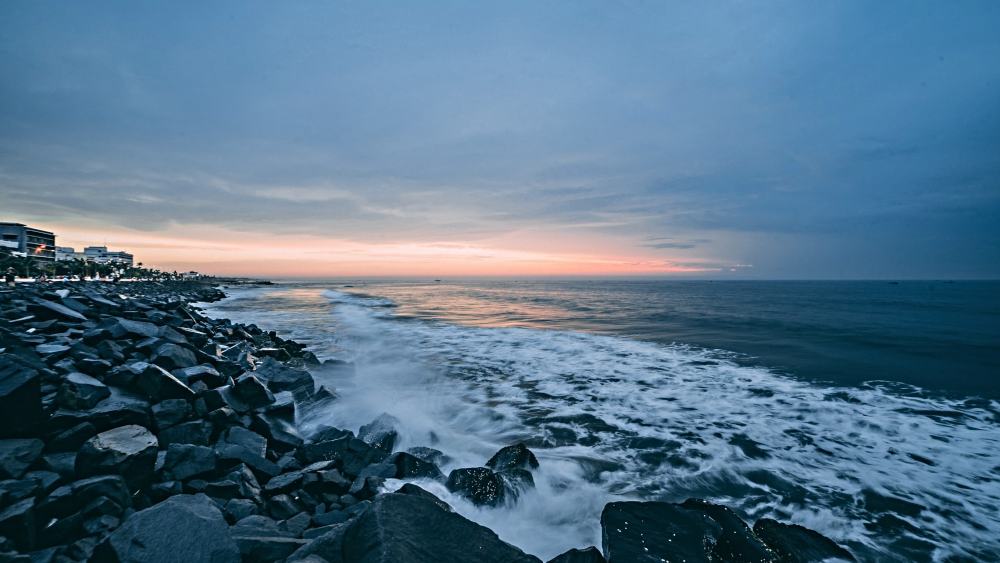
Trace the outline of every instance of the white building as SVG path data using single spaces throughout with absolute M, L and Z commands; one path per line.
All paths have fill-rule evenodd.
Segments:
M 81 252 L 76 252 L 73 247 L 62 247 L 56 246 L 55 261 L 70 261 L 78 259 L 86 259 L 86 255 Z
M 91 246 L 85 248 L 83 253 L 86 260 L 101 264 L 108 263 L 114 263 L 124 265 L 131 267 L 133 264 L 133 255 L 124 251 L 109 251 L 106 246 Z

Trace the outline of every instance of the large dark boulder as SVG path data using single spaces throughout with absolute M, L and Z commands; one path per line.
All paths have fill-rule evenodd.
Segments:
M 76 474 L 81 477 L 110 474 L 120 474 L 132 489 L 141 488 L 149 483 L 154 469 L 158 448 L 158 439 L 144 427 L 136 425 L 128 425 L 103 432 L 85 442 L 78 453 L 75 462 Z
M 41 398 L 41 381 L 38 372 L 15 361 L 7 361 L 8 355 L 0 353 L 0 438 L 17 437 L 25 436 L 36 431 L 44 416 Z
M 239 377 L 235 382 L 234 388 L 242 400 L 252 409 L 264 407 L 275 402 L 275 397 L 268 388 L 260 380 L 250 373 L 246 373 Z
M 91 376 L 75 372 L 65 376 L 58 392 L 57 399 L 59 406 L 69 409 L 87 409 L 91 408 L 104 399 L 111 395 L 110 389 L 100 381 Z
M 45 300 L 40 299 L 36 303 L 32 303 L 27 306 L 27 311 L 41 320 L 46 320 L 50 319 L 75 322 L 85 322 L 87 319 L 84 315 L 64 305 Z
M 195 366 L 199 363 L 194 353 L 189 349 L 183 346 L 169 342 L 159 345 L 152 357 L 152 363 L 153 363 L 167 370 L 171 370 L 187 368 Z
M 352 521 L 340 525 L 293 554 L 288 561 L 302 561 L 315 554 L 331 563 L 356 563 L 395 562 L 422 563 L 541 563 L 538 559 L 499 539 L 494 532 L 440 506 L 431 500 L 420 495 L 386 494 L 376 497 L 366 509 Z
M 35 547 L 36 527 L 35 498 L 27 498 L 6 507 L 0 513 L 0 535 L 4 536 L 13 541 L 17 547 L 23 551 L 27 551 Z
M 497 472 L 514 469 L 521 469 L 530 470 L 538 467 L 539 463 L 534 454 L 522 443 L 504 447 L 497 452 L 485 465 Z
M 837 560 L 856 561 L 852 554 L 832 540 L 813 530 L 798 525 L 782 523 L 771 519 L 764 518 L 757 521 L 753 527 L 753 532 L 776 553 L 778 563 L 808 563 Z
M 446 485 L 449 491 L 462 495 L 477 505 L 497 506 L 502 505 L 506 496 L 506 487 L 503 478 L 488 467 L 454 469 L 449 475 Z
M 163 469 L 166 475 L 173 479 L 180 480 L 185 480 L 195 476 L 211 473 L 216 468 L 216 455 L 214 450 L 208 447 L 189 444 L 171 444 L 167 449 L 164 459 Z
M 101 561 L 117 561 L 121 563 L 240 563 L 241 557 L 239 547 L 231 536 L 228 524 L 216 504 L 204 495 L 177 495 L 151 507 L 133 514 L 99 546 L 95 554 L 95 559 Z
M 771 561 L 775 560 L 775 554 L 757 537 L 746 523 L 730 508 L 698 499 L 689 499 L 680 504 L 683 508 L 702 512 L 708 515 L 714 522 L 720 526 L 722 532 L 712 547 L 711 552 L 716 560 L 731 561 L 739 560 L 752 561 Z
M 159 365 L 142 362 L 137 362 L 128 367 L 136 374 L 133 384 L 151 400 L 157 402 L 168 399 L 182 399 L 189 400 L 195 397 L 195 392 L 168 371 Z
M 274 392 L 291 391 L 299 401 L 312 395 L 315 390 L 315 382 L 309 372 L 305 370 L 288 366 L 270 357 L 266 357 L 257 364 L 255 374 L 258 378 L 266 382 L 269 389 Z
M 402 479 L 415 478 L 424 478 L 438 480 L 443 480 L 444 476 L 438 467 L 433 463 L 426 461 L 406 452 L 398 452 L 392 456 L 392 462 L 396 469 L 395 473 L 393 477 Z
M 661 502 L 612 502 L 605 506 L 601 518 L 603 551 L 608 563 L 660 563 L 664 561 L 686 561 L 690 563 L 709 563 L 715 560 L 710 551 L 721 533 L 721 527 L 703 512 L 686 509 L 676 504 Z
M 6 439 L 0 441 L 0 479 L 20 479 L 27 469 L 41 457 L 44 444 L 41 440 L 33 439 Z
M 550 560 L 548 563 L 607 563 L 601 552 L 595 547 L 592 546 L 585 549 L 571 549 Z
M 401 423 L 397 418 L 385 413 L 383 413 L 371 422 L 361 427 L 358 432 L 358 438 L 374 447 L 391 453 L 398 437 L 398 433 L 396 429 Z
M 137 339 L 142 339 L 156 337 L 159 335 L 159 327 L 155 324 L 147 322 L 131 320 L 122 318 L 113 318 L 98 324 L 99 328 L 107 330 L 110 334 L 112 338 L 119 339 L 126 337 Z

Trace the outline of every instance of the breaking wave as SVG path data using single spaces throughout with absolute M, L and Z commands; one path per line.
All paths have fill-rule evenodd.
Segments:
M 329 290 L 298 297 L 296 309 L 271 306 L 263 316 L 244 307 L 220 305 L 221 314 L 284 332 L 313 345 L 318 354 L 355 362 L 354 374 L 322 375 L 341 397 L 329 411 L 314 414 L 304 425 L 330 424 L 354 430 L 385 411 L 402 421 L 399 447 L 432 446 L 447 454 L 442 470 L 483 464 L 494 451 L 512 442 L 525 441 L 538 455 L 537 487 L 511 506 L 480 510 L 434 483 L 421 483 L 466 516 L 493 529 L 503 539 L 545 559 L 572 547 L 600 544 L 599 514 L 606 502 L 623 498 L 678 501 L 692 496 L 705 498 L 737 508 L 748 521 L 765 516 L 809 526 L 849 547 L 859 558 L 883 560 L 942 560 L 954 556 L 985 560 L 1000 557 L 1000 406 L 991 400 L 934 398 L 913 387 L 876 381 L 853 389 L 813 385 L 758 367 L 740 365 L 729 352 L 567 331 L 518 328 L 478 328 L 397 316 L 390 300 Z M 234 297 L 256 308 L 269 292 Z

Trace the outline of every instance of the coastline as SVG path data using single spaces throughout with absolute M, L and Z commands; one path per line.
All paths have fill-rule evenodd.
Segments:
M 412 482 L 386 492 L 386 479 L 433 480 L 485 507 L 514 502 L 533 485 L 534 454 L 521 444 L 510 444 L 478 467 L 456 469 L 445 477 L 434 461 L 440 452 L 427 448 L 393 451 L 399 421 L 384 416 L 356 430 L 325 427 L 303 437 L 294 423 L 310 409 L 336 408 L 336 391 L 317 387 L 311 373 L 342 366 L 320 363 L 306 347 L 253 326 L 202 316 L 194 303 L 221 300 L 224 291 L 200 281 L 109 284 L 53 283 L 0 291 L 0 417 L 0 468 L 3 472 L 0 520 L 0 550 L 11 560 L 176 561 L 540 561 L 500 539 L 488 529 L 452 512 L 449 506 Z M 762 518 L 751 528 L 730 509 L 694 499 L 684 503 L 618 502 L 607 505 L 602 516 L 604 546 L 581 546 L 551 561 L 635 561 L 650 557 L 779 561 L 851 558 L 849 553 L 815 531 Z

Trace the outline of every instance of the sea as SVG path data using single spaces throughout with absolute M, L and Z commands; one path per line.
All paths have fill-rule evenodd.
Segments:
M 353 430 L 385 413 L 399 419 L 398 449 L 428 445 L 446 454 L 442 470 L 481 465 L 501 446 L 524 441 L 540 459 L 534 489 L 505 506 L 480 509 L 433 482 L 418 483 L 450 503 L 457 512 L 492 529 L 504 540 L 546 560 L 572 547 L 601 546 L 600 512 L 607 502 L 626 499 L 678 502 L 693 496 L 728 505 L 749 522 L 764 516 L 813 528 L 842 544 L 863 561 L 1000 561 L 1000 282 L 948 281 L 378 280 L 338 279 L 227 289 L 227 299 L 204 306 L 208 314 L 257 325 L 308 345 L 319 358 L 350 361 L 355 369 L 317 369 L 314 377 L 339 396 L 329 407 L 299 417 L 304 434 L 325 424 Z

